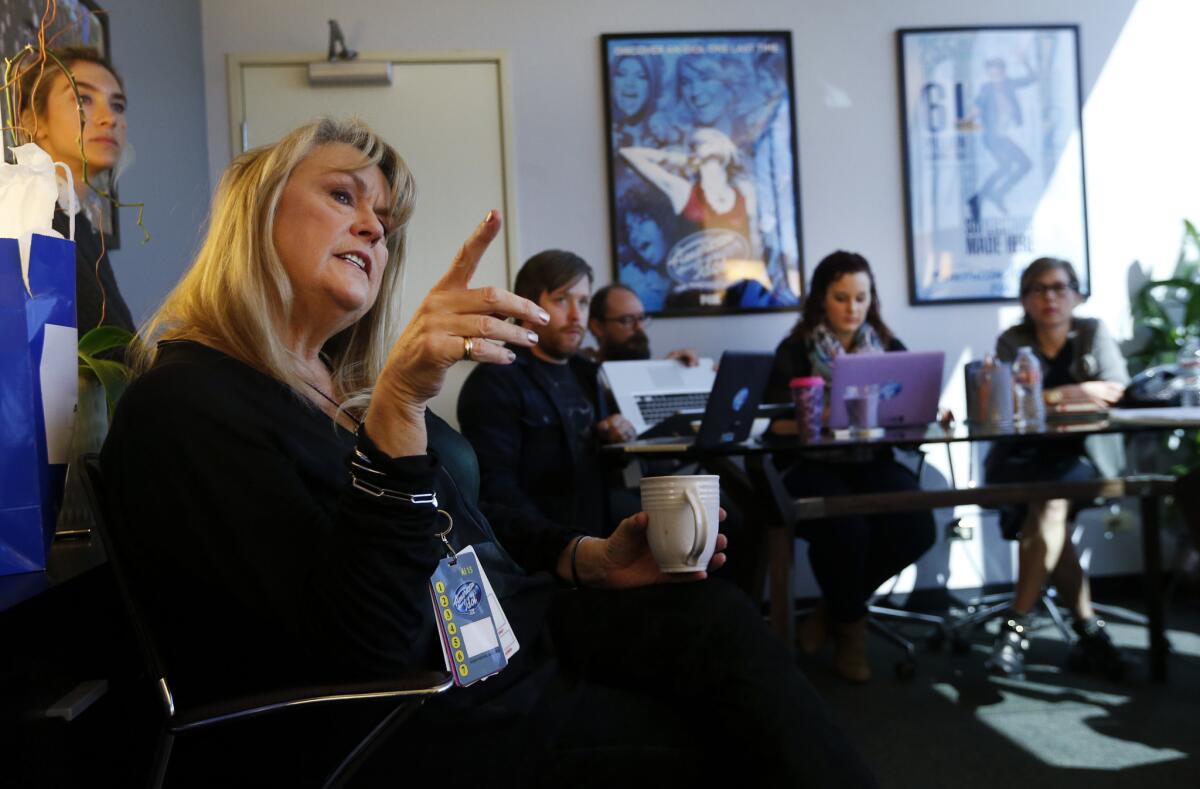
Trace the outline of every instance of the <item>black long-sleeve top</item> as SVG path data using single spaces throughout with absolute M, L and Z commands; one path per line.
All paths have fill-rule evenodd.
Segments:
M 180 681 L 206 688 L 214 677 L 226 693 L 240 680 L 249 689 L 331 679 L 381 676 L 439 662 L 427 582 L 443 550 L 435 532 L 435 510 L 371 496 L 351 487 L 347 462 L 356 438 L 278 381 L 214 349 L 192 342 L 163 343 L 155 365 L 132 385 L 121 400 L 101 458 L 109 504 L 116 513 L 132 572 Z M 392 477 L 391 487 L 408 493 L 437 492 L 440 506 L 455 518 L 454 547 L 474 543 L 501 598 L 530 581 L 499 544 L 473 503 L 473 456 L 466 442 L 438 418 L 430 416 L 430 455 L 393 459 L 378 457 Z
M 120 291 L 106 250 L 102 247 L 100 236 L 82 210 L 75 216 L 76 272 L 76 307 L 79 335 L 83 334 L 101 324 L 101 315 L 103 311 L 103 325 L 115 326 L 134 332 L 135 326 L 131 313 Z M 53 219 L 53 228 L 66 238 L 69 230 L 69 219 L 63 211 L 57 210 Z

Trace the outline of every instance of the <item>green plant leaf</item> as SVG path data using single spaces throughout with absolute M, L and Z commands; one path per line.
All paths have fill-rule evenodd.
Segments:
M 112 417 L 117 401 L 123 393 L 130 380 L 130 371 L 127 366 L 119 362 L 101 359 L 79 352 L 79 368 L 81 373 L 90 373 L 96 377 L 104 388 L 108 407 L 109 417 Z
M 1192 222 L 1184 219 L 1184 233 L 1174 276 L 1190 280 L 1196 280 L 1198 272 L 1200 272 L 1200 232 Z
M 78 351 L 89 356 L 95 356 L 108 350 L 126 346 L 133 340 L 134 335 L 125 329 L 114 326 L 103 325 L 91 329 L 80 337 L 78 343 Z
M 1133 302 L 1133 316 L 1144 321 L 1152 319 L 1167 324 L 1172 323 L 1169 315 L 1154 292 L 1158 289 L 1167 286 L 1170 281 L 1151 281 L 1142 286 L 1135 295 Z

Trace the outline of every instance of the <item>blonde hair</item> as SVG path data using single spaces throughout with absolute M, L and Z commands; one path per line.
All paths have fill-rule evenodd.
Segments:
M 273 243 L 273 226 L 281 194 L 295 168 L 319 146 L 338 143 L 352 146 L 363 154 L 363 166 L 378 166 L 390 188 L 390 203 L 386 222 L 388 257 L 377 300 L 358 322 L 331 338 L 322 350 L 337 392 L 347 400 L 347 410 L 362 412 L 397 331 L 407 226 L 416 201 L 413 175 L 397 152 L 361 121 L 324 118 L 296 129 L 277 142 L 242 154 L 226 168 L 215 194 L 207 235 L 191 267 L 139 333 L 141 341 L 133 351 L 134 372 L 144 372 L 155 360 L 157 341 L 186 339 L 209 345 L 282 382 L 299 393 L 308 387 L 296 370 L 295 357 L 283 342 L 279 328 L 290 316 L 293 300 L 292 286 Z

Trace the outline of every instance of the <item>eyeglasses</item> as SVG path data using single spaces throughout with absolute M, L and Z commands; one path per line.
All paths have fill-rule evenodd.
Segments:
M 602 319 L 606 322 L 612 322 L 620 324 L 624 329 L 632 329 L 635 325 L 648 326 L 651 322 L 652 318 L 644 312 L 639 314 L 630 314 Z
M 1027 294 L 1043 298 L 1051 294 L 1060 299 L 1064 297 L 1067 293 L 1075 290 L 1072 286 L 1066 283 L 1059 282 L 1050 285 L 1036 284 L 1029 287 L 1026 292 Z

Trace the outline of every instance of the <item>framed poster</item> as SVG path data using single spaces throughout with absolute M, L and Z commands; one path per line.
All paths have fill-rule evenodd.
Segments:
M 897 31 L 905 175 L 910 294 L 912 304 L 1016 300 L 1020 271 L 1035 258 L 1050 256 L 1069 260 L 1080 274 L 1082 293 L 1090 292 L 1081 112 L 1078 31 L 1076 26 L 904 29 Z
M 794 128 L 791 38 L 789 32 L 749 32 L 741 33 L 613 34 L 601 36 L 607 132 L 606 139 L 614 279 L 636 291 L 649 313 L 664 316 L 739 313 L 798 308 L 801 290 L 798 178 Z
M 56 0 L 52 15 L 45 0 L 0 0 L 0 55 L 11 58 L 26 44 L 37 46 L 39 29 L 45 19 L 45 39 L 48 47 L 55 48 L 78 45 L 95 47 L 102 55 L 107 56 L 110 49 L 105 15 L 94 0 Z

